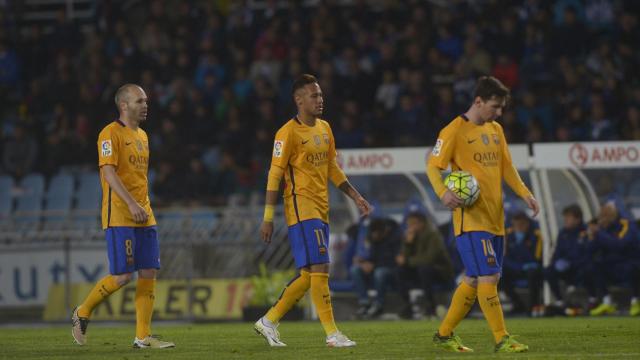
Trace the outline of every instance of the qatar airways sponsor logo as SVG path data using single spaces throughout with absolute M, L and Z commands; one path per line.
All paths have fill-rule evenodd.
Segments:
M 586 145 L 579 143 L 575 143 L 570 147 L 568 155 L 571 162 L 578 167 L 592 166 L 608 164 L 633 164 L 640 162 L 640 150 L 637 144 L 627 144 L 615 145 L 603 143 L 602 145 Z
M 312 164 L 317 167 L 321 166 L 327 163 L 328 159 L 328 154 L 327 150 L 322 152 L 312 153 L 307 155 L 306 157 L 306 161 Z

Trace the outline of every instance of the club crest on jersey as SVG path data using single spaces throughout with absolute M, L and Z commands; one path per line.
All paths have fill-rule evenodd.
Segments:
M 138 151 L 142 152 L 143 150 L 143 145 L 141 141 L 140 140 L 136 140 L 136 146 L 138 150 Z
M 275 140 L 274 145 L 273 157 L 279 158 L 281 157 L 283 152 L 284 142 L 280 140 Z
M 112 145 L 111 140 L 103 140 L 101 143 L 101 154 L 103 157 L 107 157 L 112 155 Z
M 324 140 L 325 144 L 329 144 L 330 142 L 328 134 L 322 134 L 322 136 Z
M 432 150 L 432 155 L 435 156 L 439 156 L 443 144 L 443 140 L 438 138 L 433 149 Z
M 496 258 L 493 256 L 489 256 L 485 259 L 487 260 L 487 265 L 490 266 L 496 266 Z
M 316 146 L 320 146 L 321 144 L 321 139 L 319 135 L 314 135 L 314 137 L 313 135 L 314 141 L 316 145 Z
M 492 134 L 492 136 L 493 140 L 496 145 L 500 144 L 500 140 L 498 135 L 496 134 Z
M 489 145 L 490 140 L 489 139 L 488 135 L 484 134 L 481 135 L 482 140 L 485 145 Z

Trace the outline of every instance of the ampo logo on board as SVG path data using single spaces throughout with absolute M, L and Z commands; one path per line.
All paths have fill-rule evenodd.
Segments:
M 637 162 L 640 158 L 640 151 L 636 145 L 615 145 L 603 143 L 602 145 L 585 145 L 578 143 L 574 143 L 569 150 L 569 158 L 572 163 L 578 167 L 582 167 L 590 165 L 618 164 L 632 164 Z

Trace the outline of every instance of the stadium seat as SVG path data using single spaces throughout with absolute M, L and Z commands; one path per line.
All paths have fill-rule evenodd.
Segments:
M 21 180 L 19 187 L 21 190 L 21 194 L 17 197 L 16 214 L 16 224 L 20 230 L 30 230 L 37 229 L 39 226 L 40 218 L 43 207 L 43 201 L 45 178 L 40 174 L 30 174 Z
M 79 185 L 76 194 L 76 209 L 83 210 L 97 210 L 100 208 L 101 194 L 100 175 L 96 172 L 87 172 L 81 174 L 79 177 Z
M 218 217 L 213 210 L 205 209 L 197 209 L 192 211 L 190 215 L 190 228 L 199 232 L 206 236 L 211 234 L 218 224 Z
M 76 194 L 76 205 L 74 209 L 74 228 L 81 230 L 93 230 L 98 229 L 98 221 L 100 214 L 100 210 L 102 191 L 101 192 L 100 178 L 98 172 L 86 172 L 79 175 L 79 185 Z
M 178 210 L 174 211 L 166 211 L 154 213 L 157 223 L 159 236 L 163 239 L 172 240 L 174 241 L 182 236 L 185 223 L 187 217 L 184 210 Z
M 12 189 L 14 186 L 14 180 L 11 176 L 5 175 L 1 175 L 0 178 L 0 196 L 10 196 L 11 194 Z
M 51 179 L 45 197 L 44 229 L 49 230 L 59 230 L 63 229 L 71 209 L 73 199 L 74 179 L 72 175 L 68 174 L 58 174 Z
M 155 195 L 153 191 L 153 185 L 157 176 L 157 171 L 156 173 L 155 169 L 150 168 L 149 167 L 147 176 L 148 180 L 148 192 L 150 200 L 152 201 L 155 199 Z
M 0 228 L 3 229 L 7 227 L 10 221 L 10 218 L 13 206 L 13 196 L 12 192 L 14 187 L 14 179 L 10 176 L 0 176 Z

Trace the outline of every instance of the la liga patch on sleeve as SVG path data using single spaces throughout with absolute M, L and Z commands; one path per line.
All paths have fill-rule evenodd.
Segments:
M 280 140 L 275 140 L 274 145 L 273 156 L 277 158 L 279 158 L 281 157 L 283 152 L 284 142 Z
M 441 139 L 437 139 L 436 143 L 433 149 L 432 150 L 432 155 L 435 156 L 439 156 L 443 144 L 443 140 Z
M 101 142 L 101 156 L 104 157 L 108 157 L 112 155 L 112 145 L 111 140 L 105 140 Z

